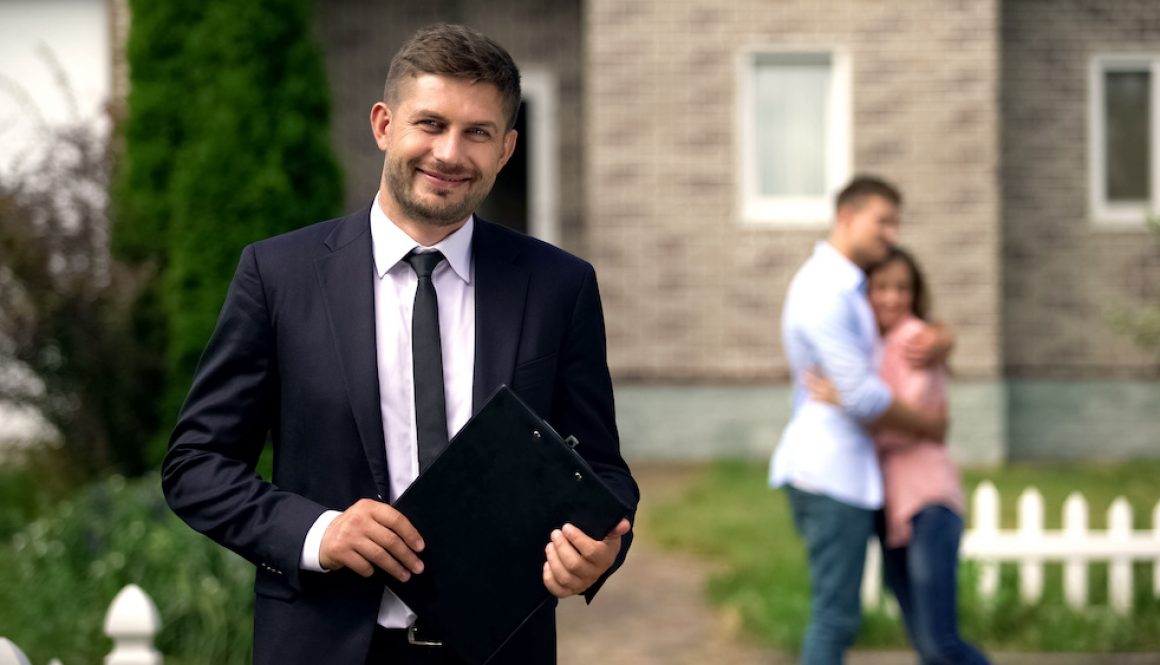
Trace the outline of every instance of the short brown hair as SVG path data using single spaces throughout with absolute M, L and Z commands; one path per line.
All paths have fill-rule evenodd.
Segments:
M 869 175 L 860 175 L 855 177 L 838 193 L 835 203 L 835 209 L 840 209 L 849 205 L 860 205 L 864 199 L 870 196 L 879 196 L 898 206 L 902 206 L 902 197 L 900 191 L 893 185 L 880 177 Z
M 485 83 L 493 85 L 500 91 L 508 124 L 507 129 L 514 127 L 521 100 L 520 75 L 512 57 L 502 46 L 474 29 L 460 25 L 438 23 L 421 28 L 406 41 L 392 59 L 384 88 L 384 101 L 391 105 L 398 101 L 399 87 L 404 78 L 425 74 L 444 75 L 468 80 L 474 83 Z

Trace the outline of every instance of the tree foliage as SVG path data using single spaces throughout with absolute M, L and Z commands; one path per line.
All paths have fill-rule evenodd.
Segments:
M 148 268 L 129 269 L 111 260 L 108 248 L 107 190 L 109 169 L 107 142 L 92 126 L 78 124 L 47 131 L 40 149 L 0 180 L 0 401 L 34 409 L 55 428 L 60 448 L 72 462 L 69 470 L 82 476 L 111 468 L 138 474 L 147 467 L 143 441 L 159 426 L 154 402 L 162 381 L 161 364 L 145 343 L 154 325 L 137 305 L 150 275 Z
M 133 24 L 128 47 L 131 76 L 122 155 L 114 191 L 117 216 L 113 244 L 118 255 L 137 265 L 153 265 L 158 272 L 156 303 L 163 326 L 169 385 L 166 413 L 171 417 L 185 392 L 197 360 L 211 332 L 242 247 L 250 242 L 333 216 L 341 204 L 341 177 L 329 143 L 329 95 L 320 52 L 311 36 L 311 3 L 307 0 L 231 0 L 208 3 L 197 0 L 131 1 Z

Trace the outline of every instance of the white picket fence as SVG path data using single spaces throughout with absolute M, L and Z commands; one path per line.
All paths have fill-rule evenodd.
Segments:
M 960 558 L 980 562 L 979 595 L 987 600 L 993 598 L 999 589 L 999 566 L 1002 561 L 1018 563 L 1019 590 L 1022 601 L 1031 605 L 1042 598 L 1044 583 L 1044 563 L 1062 562 L 1064 595 L 1069 606 L 1078 610 L 1088 605 L 1088 564 L 1095 562 L 1108 562 L 1108 600 L 1111 607 L 1121 613 L 1130 612 L 1133 602 L 1133 562 L 1151 561 L 1153 572 L 1153 595 L 1160 598 L 1160 503 L 1152 510 L 1152 530 L 1133 530 L 1132 509 L 1124 497 L 1117 497 L 1109 507 L 1106 530 L 1096 531 L 1089 528 L 1089 510 L 1087 502 L 1079 492 L 1072 492 L 1064 502 L 1061 530 L 1046 530 L 1044 523 L 1044 502 L 1041 494 L 1033 487 L 1025 489 L 1019 497 L 1016 530 L 1000 529 L 1000 496 L 994 485 L 984 480 L 974 492 L 971 507 L 973 526 L 963 536 Z M 881 553 L 874 538 L 868 548 L 862 591 L 863 606 L 868 607 L 880 606 L 882 593 Z
M 113 640 L 113 650 L 104 658 L 104 665 L 162 665 L 163 657 L 153 646 L 154 638 L 160 627 L 160 617 L 156 606 L 150 597 L 136 585 L 130 584 L 122 589 L 113 600 L 106 614 L 103 631 Z M 23 651 L 8 639 L 0 636 L 0 665 L 32 665 Z M 48 665 L 61 665 L 60 661 L 54 659 Z

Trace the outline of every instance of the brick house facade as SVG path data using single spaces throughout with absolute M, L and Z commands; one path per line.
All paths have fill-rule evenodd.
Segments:
M 1160 267 L 1160 246 L 1142 225 L 1100 226 L 1089 208 L 1089 106 L 1093 57 L 1129 53 L 1160 58 L 1160 3 L 1144 0 L 888 0 L 736 0 L 725 5 L 707 0 L 431 2 L 418 9 L 401 4 L 333 0 L 319 5 L 319 24 L 334 93 L 334 138 L 347 172 L 348 206 L 365 205 L 375 188 L 382 161 L 367 132 L 366 114 L 379 93 L 389 57 L 405 34 L 433 19 L 469 23 L 506 45 L 522 68 L 546 80 L 529 102 L 535 126 L 523 135 L 552 165 L 549 185 L 516 182 L 552 199 L 548 216 L 527 226 L 595 263 L 600 277 L 624 444 L 630 456 L 768 455 L 788 414 L 787 372 L 778 332 L 779 309 L 790 277 L 828 228 L 828 216 L 810 220 L 752 219 L 743 187 L 752 137 L 745 112 L 747 77 L 754 64 L 820 57 L 844 88 L 846 173 L 877 172 L 898 183 L 906 196 L 902 239 L 924 261 L 935 299 L 935 315 L 957 330 L 952 445 L 963 460 L 993 463 L 1007 458 L 1153 455 L 1160 392 L 1151 385 L 1158 361 L 1110 329 L 1108 308 L 1155 299 Z M 1160 133 L 1160 108 L 1152 108 L 1151 125 Z

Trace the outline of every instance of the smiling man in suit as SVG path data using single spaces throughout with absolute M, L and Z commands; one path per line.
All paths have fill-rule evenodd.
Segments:
M 520 100 L 519 71 L 504 48 L 470 28 L 440 24 L 417 31 L 392 59 L 382 102 L 371 108 L 371 131 L 385 158 L 380 188 L 371 208 L 247 246 L 171 439 L 162 474 L 168 504 L 192 527 L 257 564 L 254 662 L 283 664 L 458 663 L 449 649 L 425 644 L 438 641 L 394 594 L 371 579 L 376 567 L 402 580 L 423 573 L 423 536 L 391 505 L 496 388 L 505 383 L 560 432 L 578 437 L 581 453 L 616 495 L 635 507 L 639 491 L 619 451 L 599 294 L 592 266 L 560 249 L 474 217 L 518 140 L 513 127 Z M 544 536 L 543 585 L 557 598 L 583 593 L 589 599 L 624 558 L 632 537 L 625 519 L 604 540 L 595 540 L 568 524 Z M 530 619 L 500 651 L 494 663 L 555 663 L 554 602 Z M 254 471 L 267 436 L 274 442 L 274 479 L 266 483 Z

